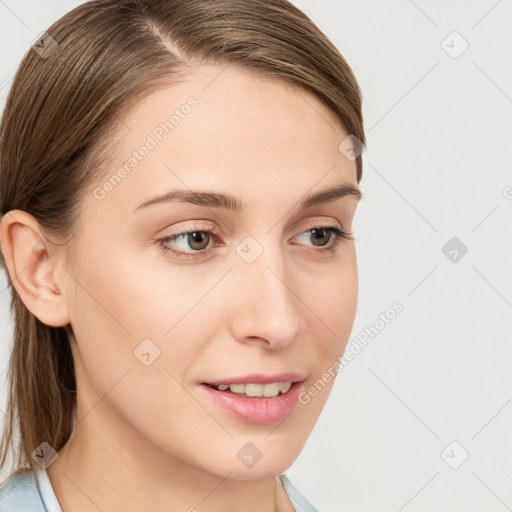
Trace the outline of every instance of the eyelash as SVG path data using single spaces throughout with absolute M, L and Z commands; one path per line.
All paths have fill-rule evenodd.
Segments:
M 164 253 L 171 253 L 179 257 L 197 259 L 206 256 L 210 249 L 205 249 L 201 251 L 195 251 L 192 253 L 176 250 L 167 245 L 168 241 L 173 241 L 181 236 L 185 236 L 194 233 L 207 233 L 215 236 L 214 230 L 199 230 L 193 229 L 171 235 L 157 240 Z M 333 226 L 320 226 L 316 225 L 308 228 L 297 235 L 305 234 L 314 229 L 321 230 L 329 230 L 335 237 L 330 237 L 328 243 L 332 241 L 331 245 L 326 248 L 321 248 L 312 252 L 335 254 L 339 244 L 343 239 L 348 240 L 354 240 L 352 232 L 343 230 Z

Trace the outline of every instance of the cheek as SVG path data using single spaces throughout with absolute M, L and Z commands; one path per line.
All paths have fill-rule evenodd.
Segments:
M 110 338 L 113 349 L 116 341 L 129 339 L 133 350 L 136 342 L 148 338 L 153 339 L 157 345 L 169 339 L 175 331 L 189 320 L 187 316 L 207 288 L 206 278 L 198 285 L 191 280 L 191 276 L 183 268 L 174 268 L 161 264 L 157 266 L 137 255 L 131 257 L 125 253 L 116 254 L 112 249 L 117 243 L 110 243 L 108 247 L 109 253 L 98 251 L 91 255 L 77 272 L 77 295 L 72 306 L 75 323 L 80 323 L 98 338 Z M 123 341 L 122 348 L 127 348 Z
M 358 296 L 358 273 L 355 250 L 352 244 L 345 248 L 338 264 L 319 270 L 316 274 L 308 273 L 301 285 L 301 298 L 307 307 L 304 310 L 308 320 L 308 333 L 300 350 L 302 359 L 309 361 L 311 373 L 305 384 L 304 390 L 300 397 L 296 415 L 298 420 L 312 429 L 327 400 L 338 374 L 339 364 L 352 330 L 356 312 Z
M 116 243 L 105 244 L 109 252 L 97 250 L 75 271 L 76 295 L 71 305 L 71 324 L 80 349 L 80 357 L 86 370 L 88 378 L 99 396 L 107 392 L 128 372 L 127 380 L 134 389 L 132 401 L 138 398 L 149 406 L 163 398 L 162 390 L 167 390 L 172 400 L 178 400 L 182 392 L 174 379 L 180 382 L 186 381 L 190 372 L 201 358 L 211 342 L 214 319 L 218 316 L 214 300 L 219 301 L 215 293 L 208 293 L 223 274 L 223 270 L 195 276 L 185 266 L 173 268 L 160 262 L 157 266 L 142 260 L 139 256 L 130 257 L 123 253 L 115 254 Z M 146 417 L 152 417 L 148 408 Z
M 148 268 L 144 273 L 131 262 L 112 256 L 100 262 L 100 257 L 88 259 L 88 264 L 74 275 L 77 281 L 88 286 L 76 285 L 76 297 L 72 305 L 72 325 L 79 349 L 75 354 L 77 376 L 82 388 L 82 395 L 87 397 L 86 408 L 98 414 L 105 413 L 119 429 L 133 428 L 167 451 L 187 460 L 192 450 L 187 440 L 204 438 L 204 424 L 211 425 L 211 441 L 226 434 L 183 389 L 181 382 L 186 381 L 187 372 L 196 364 L 209 340 L 207 334 L 208 322 L 196 322 L 186 315 L 211 286 L 206 280 L 200 287 L 186 286 L 185 278 L 177 273 L 167 279 L 160 271 L 158 280 Z M 196 308 L 204 313 L 202 301 Z M 217 457 L 223 456 L 220 447 Z M 117 423 L 121 417 L 124 421 Z
M 315 344 L 320 360 L 325 367 L 326 362 L 331 362 L 343 352 L 353 327 L 357 307 L 358 295 L 358 274 L 355 247 L 351 244 L 343 248 L 341 256 L 336 263 L 318 271 L 316 275 L 305 276 L 308 286 L 304 282 L 303 301 L 314 314 L 311 318 L 315 326 L 310 325 L 311 335 L 319 342 Z M 315 331 L 319 333 L 315 338 Z

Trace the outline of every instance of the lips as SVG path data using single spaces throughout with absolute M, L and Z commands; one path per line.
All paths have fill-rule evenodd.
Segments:
M 246 422 L 263 424 L 281 421 L 292 412 L 298 402 L 298 396 L 303 386 L 304 376 L 296 373 L 289 372 L 276 375 L 269 375 L 255 374 L 236 377 L 231 377 L 220 380 L 202 383 L 200 387 L 214 405 L 228 414 Z

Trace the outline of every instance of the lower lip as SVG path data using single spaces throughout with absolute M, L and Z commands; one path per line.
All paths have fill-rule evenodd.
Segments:
M 246 422 L 260 424 L 269 424 L 284 420 L 294 409 L 298 402 L 298 398 L 304 382 L 295 382 L 286 393 L 276 397 L 266 398 L 245 398 L 241 395 L 229 392 L 220 391 L 203 384 L 200 385 L 214 402 L 233 416 Z

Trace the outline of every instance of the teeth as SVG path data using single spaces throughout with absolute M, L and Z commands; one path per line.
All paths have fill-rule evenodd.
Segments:
M 283 394 L 285 393 L 291 388 L 292 384 L 291 382 L 286 382 L 284 383 L 279 383 L 279 386 L 280 390 Z
M 250 397 L 275 397 L 286 392 L 291 388 L 292 384 L 291 382 L 273 382 L 275 383 L 261 384 L 252 383 L 244 384 L 222 384 L 214 387 L 219 390 L 224 391 L 229 388 L 231 392 L 239 394 L 244 394 Z
M 280 390 L 280 386 L 279 383 L 268 383 L 263 386 L 262 392 L 264 397 L 270 397 L 277 396 Z
M 263 384 L 246 384 L 245 387 L 245 393 L 247 396 L 254 397 L 261 397 L 263 394 Z
M 243 384 L 230 384 L 229 387 L 232 392 L 237 393 L 245 393 L 245 385 Z

